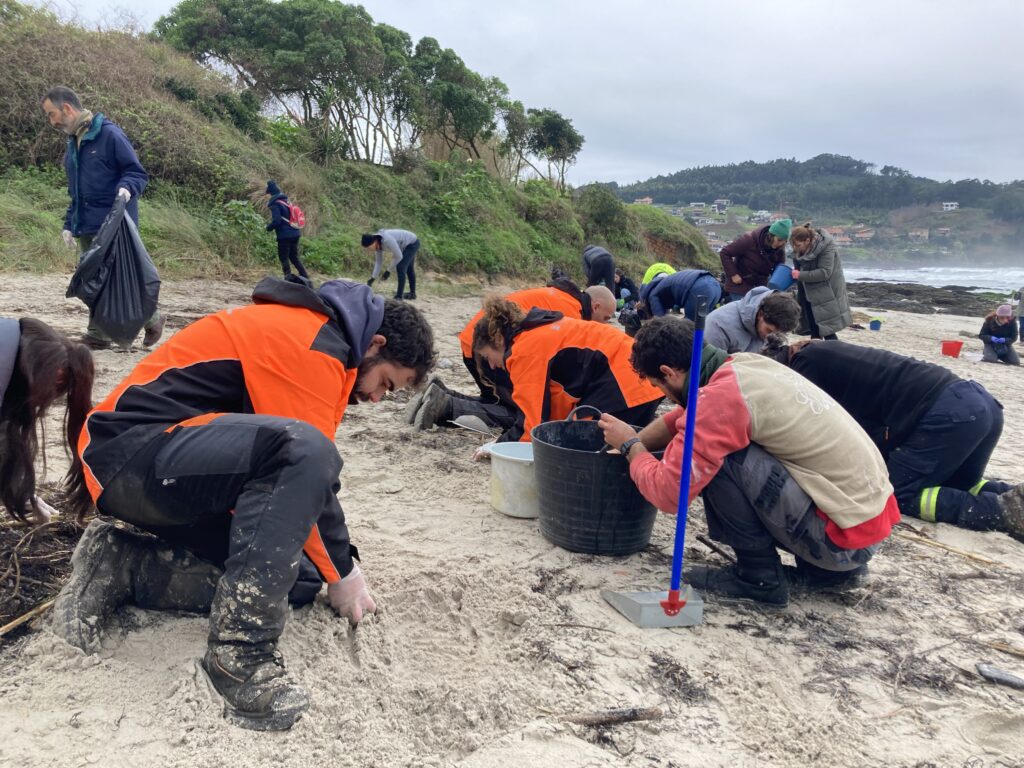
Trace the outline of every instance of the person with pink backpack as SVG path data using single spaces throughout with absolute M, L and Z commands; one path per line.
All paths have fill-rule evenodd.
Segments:
M 300 276 L 309 279 L 308 274 L 299 257 L 299 242 L 306 217 L 298 206 L 290 203 L 287 196 L 283 194 L 274 180 L 268 180 L 265 193 L 271 196 L 268 205 L 273 220 L 266 226 L 267 230 L 276 232 L 279 258 L 285 279 L 291 274 L 291 265 L 295 266 Z

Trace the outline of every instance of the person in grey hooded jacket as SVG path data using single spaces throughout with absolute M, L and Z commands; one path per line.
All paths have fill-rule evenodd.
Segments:
M 396 229 L 381 229 L 373 234 L 363 234 L 361 241 L 363 247 L 375 252 L 375 261 L 372 273 L 366 285 L 372 286 L 378 276 L 385 281 L 390 275 L 391 269 L 397 272 L 397 289 L 394 298 L 399 300 L 408 299 L 416 300 L 416 279 L 414 265 L 416 256 L 420 247 L 419 237 L 411 231 Z M 389 252 L 392 258 L 389 267 L 382 272 L 384 250 Z M 407 275 L 409 283 L 409 293 L 404 292 Z
M 704 340 L 708 343 L 729 353 L 744 352 L 759 353 L 768 334 L 775 332 L 789 333 L 795 329 L 800 319 L 800 307 L 789 294 L 776 291 L 763 286 L 753 288 L 739 299 L 723 305 L 707 315 Z
M 615 271 L 614 256 L 604 248 L 593 245 L 586 245 L 583 251 L 582 257 L 587 287 L 598 285 L 604 285 L 611 291 L 615 292 Z

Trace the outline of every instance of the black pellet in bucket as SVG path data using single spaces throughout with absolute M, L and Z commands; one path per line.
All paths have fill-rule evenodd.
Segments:
M 570 551 L 604 555 L 628 555 L 644 549 L 649 543 L 657 511 L 639 492 L 630 478 L 628 462 L 620 455 L 601 452 L 605 445 L 603 433 L 596 421 L 566 421 L 541 423 L 530 432 L 534 448 L 534 466 L 539 502 L 539 522 L 542 535 L 551 542 Z

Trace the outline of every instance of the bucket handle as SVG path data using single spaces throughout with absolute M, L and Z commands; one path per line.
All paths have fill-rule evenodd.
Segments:
M 602 414 L 602 412 L 595 406 L 584 404 L 585 405 L 580 405 L 572 409 L 565 419 L 565 421 L 578 421 L 578 418 L 574 418 L 578 411 L 584 409 L 588 409 L 594 412 L 599 419 Z

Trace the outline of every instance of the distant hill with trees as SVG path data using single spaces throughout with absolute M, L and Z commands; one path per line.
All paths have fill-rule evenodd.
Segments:
M 875 164 L 842 155 L 822 154 L 808 160 L 780 159 L 762 163 L 750 161 L 726 165 L 697 167 L 623 186 L 612 185 L 612 189 L 625 201 L 650 196 L 656 204 L 684 205 L 692 201 L 711 201 L 717 198 L 728 198 L 735 204 L 755 209 L 784 210 L 799 218 L 872 219 L 892 210 L 917 206 L 932 206 L 945 201 L 956 201 L 964 208 L 976 208 L 987 212 L 996 220 L 1013 224 L 1024 236 L 1024 180 L 1001 184 L 975 179 L 942 182 L 914 175 L 898 167 L 886 165 L 878 169 Z

